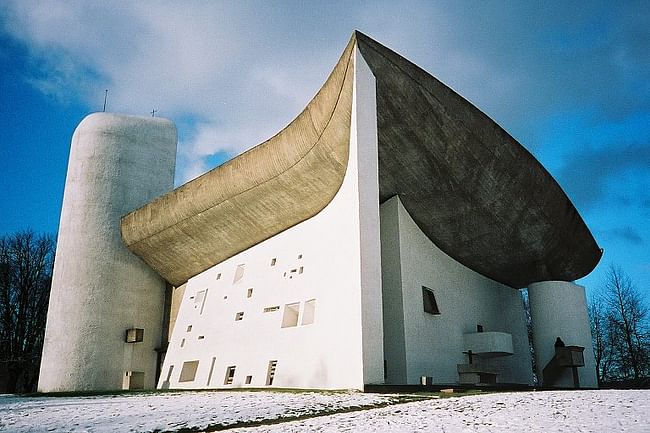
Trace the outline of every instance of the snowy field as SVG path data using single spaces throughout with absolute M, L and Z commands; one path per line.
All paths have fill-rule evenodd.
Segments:
M 650 391 L 607 391 L 572 391 L 504 393 L 437 399 L 397 404 L 404 399 L 388 395 L 352 393 L 220 392 L 192 392 L 81 397 L 28 397 L 0 396 L 0 431 L 15 432 L 67 431 L 82 432 L 119 432 L 184 431 L 221 430 L 246 423 L 259 424 L 275 419 L 270 424 L 227 430 L 235 432 L 302 432 L 307 431 L 330 432 L 506 432 L 510 433 L 597 432 L 607 433 L 624 432 L 650 433 Z M 350 412 L 322 415 L 339 410 L 354 410 Z M 384 407 L 369 408 L 376 405 Z

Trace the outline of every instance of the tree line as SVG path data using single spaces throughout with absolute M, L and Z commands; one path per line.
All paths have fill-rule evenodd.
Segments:
M 642 294 L 627 274 L 619 266 L 611 265 L 604 282 L 589 304 L 589 314 L 598 381 L 600 386 L 643 387 L 650 387 L 650 320 L 649 311 Z
M 55 250 L 55 239 L 48 235 L 37 235 L 30 231 L 26 231 L 0 237 L 0 393 L 31 392 L 36 391 L 47 313 Z

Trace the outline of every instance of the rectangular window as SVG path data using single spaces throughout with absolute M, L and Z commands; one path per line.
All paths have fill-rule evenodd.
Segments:
M 434 292 L 430 289 L 422 285 L 423 303 L 424 311 L 431 314 L 436 315 L 441 314 L 438 307 Z
M 132 328 L 126 330 L 126 336 L 125 341 L 128 343 L 134 343 L 141 342 L 143 341 L 144 333 L 144 329 L 140 328 Z
M 170 365 L 167 376 L 166 381 L 167 382 L 169 382 L 171 378 L 172 373 L 174 368 L 174 365 Z
M 477 333 L 481 333 L 484 332 L 484 329 L 482 325 L 481 324 L 477 324 Z
M 304 325 L 308 325 L 314 323 L 315 312 L 316 300 L 312 299 L 305 302 L 304 306 L 302 319 L 301 324 Z
M 198 340 L 201 340 L 205 338 L 203 335 L 199 335 L 198 338 Z
M 191 332 L 192 328 L 192 325 L 188 325 L 186 329 L 186 332 Z
M 247 375 L 245 380 L 245 384 L 251 384 L 252 380 L 252 376 L 251 375 Z
M 272 258 L 270 266 L 275 266 L 277 262 L 277 259 L 276 258 Z
M 244 314 L 244 312 L 237 312 L 236 314 L 235 321 L 239 321 L 243 320 Z
M 185 341 L 184 337 L 181 341 L 180 346 L 181 348 L 184 347 Z
M 196 373 L 199 365 L 199 360 L 194 360 L 192 361 L 185 361 L 183 364 L 179 379 L 179 382 L 190 382 L 195 380 Z
M 253 294 L 253 288 L 249 288 L 247 291 L 247 298 L 251 298 Z
M 303 255 L 301 254 L 299 254 L 298 257 L 298 259 L 302 259 Z
M 304 268 L 302 265 L 299 269 L 298 273 L 301 274 L 303 273 L 304 269 Z
M 295 327 L 298 323 L 299 309 L 300 303 L 293 303 L 291 304 L 286 304 L 284 309 L 284 313 L 281 328 L 291 327 Z
M 236 283 L 242 279 L 244 275 L 245 268 L 245 264 L 239 264 L 236 269 L 233 281 L 233 284 Z
M 270 307 L 265 307 L 263 310 L 264 313 L 275 312 L 273 311 L 277 311 L 281 308 L 278 306 L 272 306 Z
M 275 374 L 277 365 L 277 360 L 271 360 L 268 365 L 267 376 L 266 385 L 269 386 L 273 384 Z
M 216 280 L 220 280 L 222 274 L 220 273 L 219 272 L 216 276 Z
M 234 379 L 236 366 L 228 366 L 226 370 L 226 377 L 225 375 L 224 385 L 230 385 L 232 384 Z

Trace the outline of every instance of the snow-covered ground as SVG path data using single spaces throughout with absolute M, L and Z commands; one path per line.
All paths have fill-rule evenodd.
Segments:
M 302 393 L 267 392 L 192 392 L 81 397 L 30 397 L 0 396 L 0 431 L 15 432 L 48 431 L 139 432 L 222 427 L 239 423 L 306 416 L 310 418 L 230 430 L 238 432 L 301 432 L 308 431 L 331 432 L 506 432 L 510 433 L 595 432 L 611 433 L 620 432 L 650 433 L 650 391 L 618 390 L 572 391 L 503 393 L 428 400 L 323 416 L 317 414 L 334 410 L 398 402 L 395 396 L 373 394 L 308 392 Z
M 18 397 L 0 394 L 0 431 L 15 432 L 130 432 L 174 431 L 184 428 L 205 428 L 209 426 L 222 426 L 238 423 L 301 416 L 354 407 L 380 404 L 395 401 L 396 396 L 356 393 L 286 392 L 169 392 L 157 394 L 125 394 L 109 396 L 67 397 Z

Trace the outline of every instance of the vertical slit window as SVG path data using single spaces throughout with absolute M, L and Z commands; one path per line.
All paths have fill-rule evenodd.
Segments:
M 235 374 L 236 366 L 228 366 L 226 370 L 226 375 L 224 381 L 224 385 L 231 385 L 233 382 Z
M 269 386 L 273 384 L 275 374 L 277 365 L 277 360 L 270 360 L 269 363 L 267 372 L 267 376 L 266 385 Z

